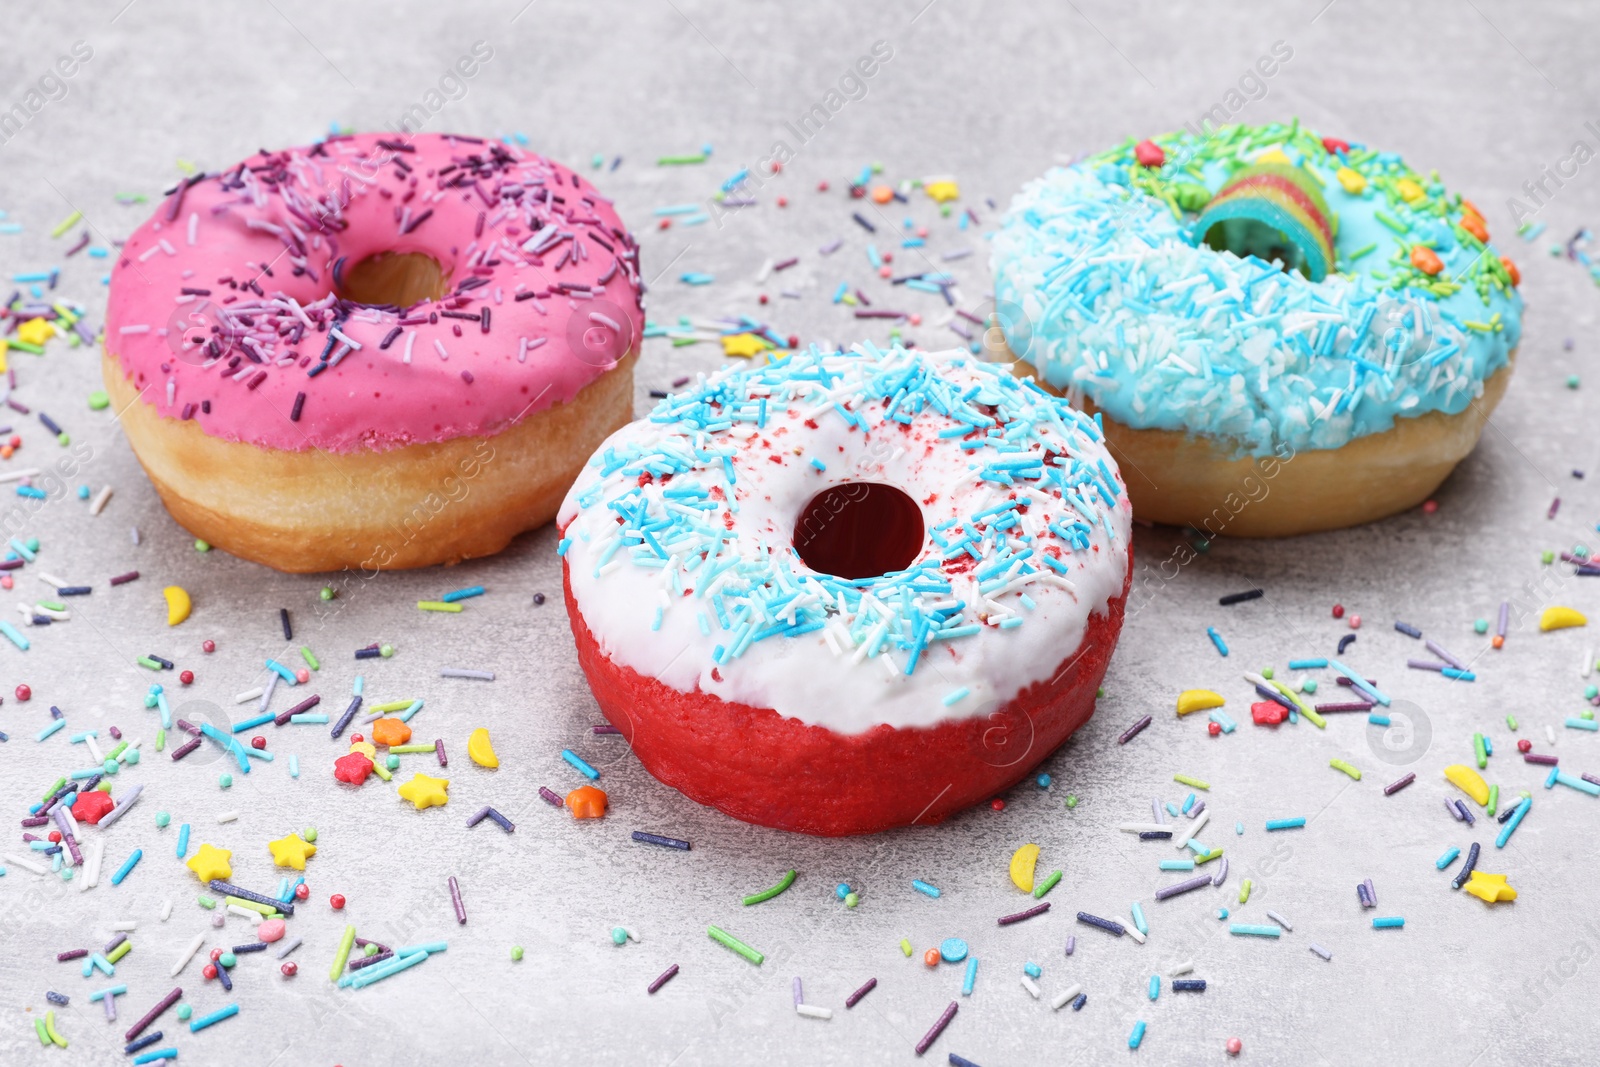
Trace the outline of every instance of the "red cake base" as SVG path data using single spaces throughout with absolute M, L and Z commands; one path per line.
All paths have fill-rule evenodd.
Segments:
M 695 800 L 742 820 L 779 829 L 828 836 L 865 834 L 902 826 L 938 823 L 965 807 L 988 799 L 1024 778 L 1089 719 L 1121 627 L 1132 570 L 1131 552 L 1128 575 L 1106 614 L 1091 614 L 1082 643 L 1053 673 L 989 715 L 927 728 L 895 729 L 884 724 L 854 737 L 780 716 L 776 711 L 730 702 L 705 692 L 683 693 L 611 660 L 603 653 L 576 606 L 564 572 L 565 598 L 580 662 L 604 716 L 626 736 L 647 771 Z

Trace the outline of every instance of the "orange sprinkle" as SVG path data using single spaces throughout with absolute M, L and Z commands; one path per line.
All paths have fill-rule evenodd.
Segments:
M 565 803 L 575 819 L 594 819 L 603 818 L 607 809 L 607 793 L 593 786 L 584 785 L 568 793 L 565 799 Z
M 1430 276 L 1439 274 L 1443 268 L 1442 262 L 1436 253 L 1424 245 L 1415 245 L 1410 251 L 1410 262 L 1417 269 Z
M 926 965 L 931 968 L 936 967 L 940 961 L 941 957 L 939 948 L 929 948 L 924 954 L 923 960 Z
M 1483 219 L 1475 214 L 1471 213 L 1464 213 L 1460 222 L 1462 227 L 1480 241 L 1487 243 L 1489 239 L 1487 227 Z
M 874 202 L 880 204 L 885 204 L 893 199 L 893 192 L 892 188 L 886 185 L 877 185 L 872 190 L 871 197 Z
M 372 742 L 377 745 L 388 746 L 402 745 L 408 742 L 412 735 L 411 727 L 397 718 L 382 718 L 372 724 L 370 730 Z
M 1520 285 L 1520 271 L 1512 260 L 1508 257 L 1500 257 L 1500 261 L 1506 270 L 1514 287 Z

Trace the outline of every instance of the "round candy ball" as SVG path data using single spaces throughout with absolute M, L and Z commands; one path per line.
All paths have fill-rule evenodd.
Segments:
M 218 973 L 218 967 L 213 963 L 209 963 L 204 966 L 202 970 L 202 974 L 205 979 L 210 980 L 215 979 Z
M 222 953 L 217 962 L 222 966 L 230 969 L 236 965 L 237 961 L 235 954 L 230 951 Z
M 15 689 L 15 697 L 20 702 L 25 702 L 31 699 L 32 693 L 31 688 L 25 684 L 19 684 Z
M 214 652 L 216 646 L 214 640 L 207 639 L 202 642 L 202 648 L 203 652 L 208 653 Z
M 267 745 L 267 740 L 265 736 L 257 735 L 250 739 L 251 748 L 258 750 L 264 750 Z
M 318 831 L 313 827 L 307 827 L 301 833 L 302 839 L 309 843 L 315 843 L 318 837 Z
M 294 894 L 297 900 L 304 900 L 308 899 L 310 892 L 309 886 L 304 883 L 300 883 L 295 887 Z
M 296 962 L 292 961 L 287 961 L 280 966 L 280 972 L 286 977 L 294 977 L 298 971 L 298 966 Z
M 170 824 L 171 818 L 170 814 L 165 811 L 156 812 L 155 821 L 158 828 L 164 828 Z
M 192 671 L 186 669 L 179 673 L 179 681 L 184 685 L 189 685 L 193 683 L 194 679 L 194 675 Z
M 614 927 L 610 933 L 611 939 L 615 945 L 622 945 L 626 943 L 627 939 L 627 934 L 625 929 L 621 927 Z
M 130 747 L 124 751 L 123 757 L 128 765 L 135 765 L 139 763 L 142 757 L 140 749 Z
M 192 1006 L 186 1003 L 182 1003 L 178 1007 L 176 1012 L 177 1016 L 180 1021 L 186 1021 L 192 1016 L 193 1010 Z
M 231 774 L 225 773 L 219 777 L 219 786 L 224 789 L 230 788 L 233 783 L 233 779 Z
M 844 901 L 847 908 L 855 908 L 859 902 L 859 895 L 852 891 L 845 896 Z
M 511 959 L 514 961 L 521 961 L 524 956 L 524 950 L 522 946 L 518 945 L 513 945 L 511 949 Z
M 120 769 L 120 765 L 117 760 L 108 758 L 104 762 L 102 766 L 103 773 L 108 776 L 115 775 Z
M 1226 1050 L 1229 1055 L 1234 1056 L 1239 1055 L 1242 1050 L 1242 1041 L 1236 1037 L 1230 1037 L 1226 1043 Z
M 331 907 L 335 910 L 342 910 L 346 904 L 346 899 L 344 895 L 335 893 L 330 898 L 329 902 Z

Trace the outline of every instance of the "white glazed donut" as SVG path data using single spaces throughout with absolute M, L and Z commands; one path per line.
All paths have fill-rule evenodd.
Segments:
M 807 353 L 767 367 L 718 376 L 659 404 L 652 415 L 612 434 L 570 492 L 558 516 L 569 607 L 583 665 L 605 713 L 630 739 L 648 770 L 692 796 L 752 822 L 825 834 L 855 833 L 941 818 L 1016 782 L 1086 720 L 1117 633 L 1130 570 L 1130 508 L 1095 422 L 1034 385 L 960 353 L 940 354 L 861 348 L 849 353 Z

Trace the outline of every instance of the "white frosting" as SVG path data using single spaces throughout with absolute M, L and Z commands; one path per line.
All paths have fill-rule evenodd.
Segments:
M 849 353 L 801 354 L 775 366 L 721 374 L 612 435 L 570 491 L 559 514 L 566 571 L 578 609 L 608 658 L 685 693 L 698 690 L 850 735 L 878 726 L 922 727 L 989 714 L 1038 681 L 1049 679 L 1081 642 L 1090 616 L 1122 592 L 1128 565 L 1131 510 L 1119 474 L 1093 422 L 1050 395 L 964 353 L 881 352 L 860 347 Z M 932 569 L 918 584 L 950 583 L 950 592 L 901 593 L 888 578 L 874 595 L 837 597 L 841 579 L 815 575 L 791 545 L 797 517 L 818 492 L 851 482 L 883 482 L 900 488 L 919 504 L 926 529 L 919 561 Z M 938 435 L 966 425 L 972 445 L 986 416 L 1007 431 L 1001 447 L 962 448 L 961 438 Z M 668 478 L 640 486 L 640 471 L 663 454 L 690 460 Z M 761 631 L 809 618 L 816 628 L 791 637 L 780 632 L 739 646 L 742 627 Z M 1006 531 L 990 530 L 1004 515 L 973 519 L 1012 500 L 1026 507 Z M 917 634 L 938 627 L 978 627 L 973 635 L 918 643 Z M 1012 486 L 979 477 L 997 463 L 1019 473 Z M 988 566 L 1012 576 L 1000 592 L 975 577 Z M 653 546 L 636 532 L 639 514 L 655 517 Z M 973 531 L 980 562 L 954 544 Z M 721 594 L 732 625 L 725 627 L 710 594 Z M 709 495 L 698 512 L 682 503 L 701 489 Z M 633 517 L 619 523 L 616 501 Z

